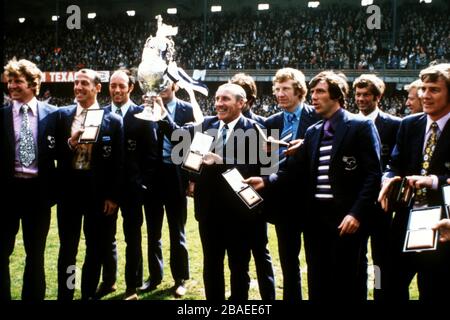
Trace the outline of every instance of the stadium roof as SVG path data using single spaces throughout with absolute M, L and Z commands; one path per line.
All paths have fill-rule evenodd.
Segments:
M 16 22 L 19 17 L 24 17 L 29 19 L 49 21 L 51 15 L 56 15 L 65 16 L 67 7 L 73 4 L 77 5 L 81 8 L 82 18 L 85 18 L 88 12 L 95 12 L 99 15 L 111 15 L 130 10 L 135 10 L 139 14 L 151 17 L 158 13 L 165 13 L 167 8 L 176 7 L 179 13 L 185 15 L 194 15 L 198 16 L 203 10 L 206 4 L 208 8 L 212 5 L 222 5 L 224 11 L 237 9 L 250 6 L 255 6 L 259 3 L 268 3 L 273 6 L 304 6 L 306 9 L 308 0 L 199 0 L 166 0 L 162 1 L 142 0 L 41 0 L 37 1 L 23 0 L 8 0 L 3 2 L 4 9 L 3 11 L 5 23 Z M 341 3 L 360 5 L 361 0 L 315 0 L 323 4 Z M 404 3 L 405 2 L 419 2 L 419 0 L 374 0 L 374 4 L 390 2 Z M 433 0 L 433 3 L 438 3 L 448 6 L 447 0 Z

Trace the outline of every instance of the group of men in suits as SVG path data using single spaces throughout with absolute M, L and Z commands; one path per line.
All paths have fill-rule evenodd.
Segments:
M 299 255 L 303 233 L 308 272 L 309 298 L 313 300 L 365 300 L 367 295 L 367 239 L 371 237 L 373 259 L 381 273 L 381 288 L 375 291 L 376 300 L 407 299 L 409 282 L 418 271 L 420 299 L 431 300 L 448 297 L 448 268 L 450 256 L 448 244 L 440 244 L 436 252 L 410 254 L 402 252 L 400 247 L 405 235 L 408 210 L 385 213 L 387 189 L 400 176 L 406 176 L 410 184 L 418 189 L 426 188 L 420 206 L 443 204 L 440 189 L 450 176 L 449 132 L 450 104 L 450 67 L 444 63 L 421 71 L 420 96 L 424 112 L 401 120 L 383 113 L 378 106 L 385 88 L 381 79 L 373 75 L 362 75 L 354 81 L 353 88 L 360 115 L 354 115 L 345 110 L 349 87 L 344 76 L 330 71 L 319 72 L 309 83 L 312 107 L 304 103 L 308 90 L 304 76 L 299 70 L 288 68 L 278 70 L 273 80 L 273 92 L 282 111 L 266 119 L 253 115 L 251 108 L 256 96 L 256 85 L 251 77 L 239 73 L 215 92 L 216 115 L 196 123 L 191 105 L 175 98 L 175 83 L 151 100 L 155 108 L 166 109 L 167 115 L 158 122 L 143 121 L 133 116 L 144 109 L 129 100 L 135 79 L 125 70 L 114 71 L 109 84 L 111 104 L 104 108 L 99 131 L 94 144 L 80 143 L 86 112 L 100 109 L 96 98 L 101 88 L 100 79 L 94 70 L 82 69 L 75 74 L 74 89 L 76 105 L 56 109 L 35 100 L 40 86 L 41 72 L 32 62 L 11 60 L 5 68 L 12 103 L 0 109 L 1 130 L 0 135 L 0 176 L 7 189 L 5 200 L 5 222 L 0 227 L 0 299 L 10 299 L 9 258 L 14 249 L 15 236 L 22 220 L 25 249 L 27 253 L 22 299 L 42 300 L 45 296 L 44 250 L 50 222 L 50 208 L 56 202 L 60 243 L 58 262 L 58 299 L 72 300 L 75 287 L 76 257 L 82 227 L 86 240 L 86 251 L 81 284 L 82 299 L 96 299 L 116 290 L 117 252 L 115 236 L 118 208 L 122 213 L 126 245 L 125 299 L 137 300 L 138 289 L 146 291 L 155 289 L 162 280 L 163 261 L 161 249 L 161 231 L 164 209 L 168 217 L 171 247 L 170 262 L 176 296 L 186 294 L 185 280 L 189 278 L 188 254 L 184 229 L 187 214 L 186 191 L 193 192 L 195 209 L 203 252 L 203 275 L 206 299 L 219 301 L 225 299 L 224 257 L 227 253 L 230 271 L 231 301 L 247 300 L 250 282 L 248 271 L 252 252 L 255 259 L 262 300 L 275 300 L 275 285 L 270 253 L 267 249 L 267 221 L 275 224 L 283 279 L 283 299 L 293 301 L 302 299 Z M 174 130 L 184 130 L 192 138 L 197 131 L 214 135 L 213 149 L 204 158 L 201 172 L 187 175 L 172 160 Z M 246 206 L 222 175 L 231 168 L 237 168 L 245 182 L 261 192 L 265 202 L 255 207 Z M 149 280 L 143 283 L 141 229 L 144 205 L 148 234 Z M 276 162 L 269 165 L 275 172 L 268 176 L 261 175 L 264 164 L 258 156 L 260 147 L 270 154 L 276 153 Z M 255 130 L 255 125 L 262 126 L 271 136 L 289 143 L 287 147 L 273 143 L 265 144 Z M 421 170 L 430 135 L 434 140 L 433 152 L 426 171 Z M 11 201 L 18 195 L 23 195 L 24 202 Z M 445 232 L 446 219 L 439 226 Z M 98 286 L 103 266 L 103 279 Z

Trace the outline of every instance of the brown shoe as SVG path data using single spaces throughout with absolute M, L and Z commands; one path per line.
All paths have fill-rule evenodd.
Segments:
M 95 294 L 95 299 L 100 299 L 105 296 L 117 290 L 117 288 L 116 284 L 114 284 L 111 286 L 104 285 L 106 284 L 102 282 L 98 288 Z

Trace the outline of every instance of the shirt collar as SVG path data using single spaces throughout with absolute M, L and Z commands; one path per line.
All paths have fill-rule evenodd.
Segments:
M 449 121 L 450 117 L 450 112 L 444 116 L 439 119 L 440 120 L 434 121 L 427 115 L 427 122 L 426 129 L 426 133 L 428 133 L 430 129 L 432 123 L 435 122 L 437 123 L 440 132 L 444 132 L 443 131 L 447 122 Z
M 19 102 L 15 100 L 13 100 L 13 107 L 16 113 L 20 113 L 19 112 L 21 108 L 24 104 L 28 105 L 32 112 L 33 116 L 37 117 L 36 116 L 38 115 L 37 111 L 38 113 L 37 107 L 38 109 L 38 102 L 35 96 L 29 102 L 25 103 Z
M 232 121 L 227 124 L 229 132 L 233 131 L 235 126 L 242 116 L 242 114 L 240 114 L 239 117 Z M 225 124 L 221 119 L 220 121 L 219 128 L 219 132 L 220 132 Z
M 303 106 L 303 105 L 301 102 L 295 109 L 293 112 L 283 111 L 284 119 L 285 122 L 289 121 L 288 120 L 288 116 L 292 114 L 296 115 L 295 116 L 295 120 L 298 121 L 299 121 L 301 114 Z
M 123 116 L 125 116 L 129 108 L 130 108 L 131 102 L 129 99 L 127 102 L 123 104 L 120 108 Z M 117 107 L 113 102 L 111 102 L 112 110 L 113 113 L 116 113 L 117 109 L 119 109 L 118 105 Z
M 76 116 L 79 116 L 85 108 L 84 108 L 80 106 L 82 105 L 78 104 L 77 103 Z M 96 102 L 98 101 L 94 102 L 95 103 L 86 109 L 92 110 L 96 109 L 100 109 L 98 102 Z
M 375 121 L 378 116 L 379 112 L 379 108 L 377 106 L 370 114 L 366 115 L 364 115 L 361 111 L 358 113 L 364 117 L 371 119 L 373 121 Z
M 171 101 L 166 104 L 166 107 L 168 111 L 172 116 L 176 107 L 177 101 L 178 100 L 174 97 Z

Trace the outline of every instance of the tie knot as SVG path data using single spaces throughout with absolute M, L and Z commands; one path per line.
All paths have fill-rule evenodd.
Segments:
M 226 124 L 225 123 L 222 129 L 222 131 L 224 131 L 228 130 L 228 125 Z
M 25 104 L 21 106 L 21 111 L 24 113 L 28 113 L 29 107 L 27 104 Z
M 435 122 L 434 121 L 431 125 L 431 129 L 434 131 L 437 131 L 438 127 L 437 123 Z

